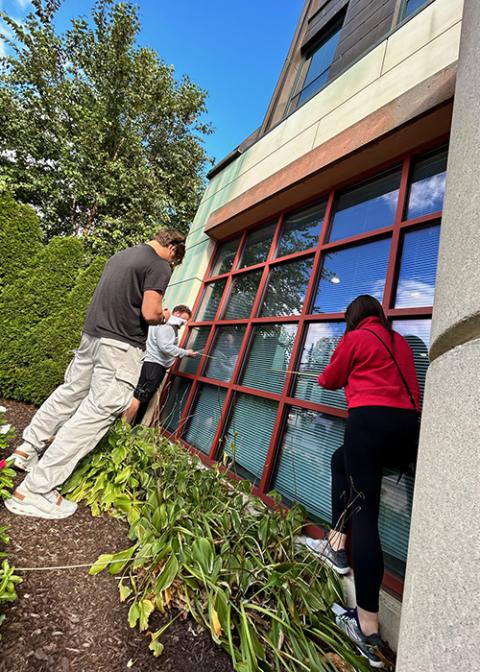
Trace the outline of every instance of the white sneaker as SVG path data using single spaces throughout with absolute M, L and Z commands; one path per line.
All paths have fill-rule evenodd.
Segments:
M 34 493 L 27 488 L 24 483 L 21 483 L 12 494 L 11 498 L 5 500 L 5 506 L 11 512 L 18 515 L 51 519 L 59 519 L 66 518 L 74 514 L 77 509 L 77 504 L 63 498 L 59 491 L 53 490 L 45 494 Z
M 35 467 L 39 460 L 39 456 L 35 448 L 31 444 L 24 442 L 13 452 L 11 456 L 13 459 L 13 466 L 19 470 L 29 472 Z

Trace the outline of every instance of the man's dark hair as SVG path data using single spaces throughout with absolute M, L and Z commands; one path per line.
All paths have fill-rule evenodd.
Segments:
M 172 314 L 178 312 L 183 313 L 187 313 L 191 318 L 192 313 L 191 309 L 185 305 L 182 304 L 175 306 L 172 311 Z
M 163 228 L 156 233 L 154 238 L 161 246 L 166 247 L 173 245 L 175 248 L 175 255 L 172 264 L 176 266 L 182 263 L 183 258 L 185 254 L 185 236 L 177 230 L 172 228 Z

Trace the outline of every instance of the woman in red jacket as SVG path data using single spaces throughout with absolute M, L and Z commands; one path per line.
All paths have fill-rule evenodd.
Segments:
M 349 411 L 343 445 L 332 456 L 332 500 L 333 526 L 322 552 L 323 558 L 341 574 L 349 570 L 346 552 L 346 525 L 351 518 L 352 526 L 352 551 L 357 604 L 357 610 L 349 610 L 337 620 L 374 667 L 382 667 L 382 662 L 371 650 L 381 644 L 378 617 L 380 588 L 384 571 L 383 557 L 378 528 L 382 476 L 384 467 L 406 468 L 414 458 L 418 439 L 418 410 L 420 406 L 419 389 L 412 351 L 406 340 L 392 329 L 379 302 L 371 296 L 363 295 L 354 300 L 345 312 L 346 330 L 327 367 L 317 380 L 321 386 L 333 390 L 344 388 Z

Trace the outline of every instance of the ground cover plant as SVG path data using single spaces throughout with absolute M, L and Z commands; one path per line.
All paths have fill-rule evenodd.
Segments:
M 129 625 L 149 633 L 151 650 L 156 656 L 162 653 L 162 634 L 177 619 L 192 617 L 209 631 L 215 642 L 226 650 L 237 672 L 280 671 L 367 670 L 367 664 L 354 653 L 350 644 L 336 627 L 329 607 L 343 598 L 338 577 L 295 542 L 304 522 L 304 512 L 298 505 L 287 511 L 279 507 L 273 511 L 251 495 L 249 483 L 229 480 L 217 466 L 212 469 L 201 469 L 199 460 L 181 447 L 171 443 L 154 430 L 139 428 L 133 431 L 119 423 L 94 452 L 82 462 L 63 490 L 70 499 L 87 501 L 95 516 L 105 511 L 128 518 L 131 546 L 117 553 L 102 555 L 90 570 L 92 575 L 105 570 L 119 578 L 119 600 L 129 602 Z M 155 611 L 164 616 L 162 627 L 156 630 L 151 624 Z
M 21 578 L 15 574 L 14 568 L 10 566 L 7 558 L 8 554 L 4 549 L 9 543 L 8 529 L 4 526 L 0 526 L 0 626 L 7 616 L 1 610 L 5 604 L 13 602 L 17 597 L 16 590 L 16 586 L 21 582 Z M 7 499 L 10 495 L 15 472 L 5 459 L 0 459 L 0 499 Z M 11 425 L 4 422 L 5 407 L 0 406 L 0 457 L 2 450 L 8 447 L 10 440 L 14 437 L 15 433 Z

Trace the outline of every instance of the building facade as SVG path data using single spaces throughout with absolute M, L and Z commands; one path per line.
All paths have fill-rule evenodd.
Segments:
M 435 285 L 452 272 L 441 259 L 437 275 L 447 170 L 464 7 L 464 0 L 307 0 L 262 126 L 210 171 L 208 186 L 188 237 L 186 260 L 173 276 L 165 302 L 194 304 L 194 319 L 183 342 L 204 356 L 182 361 L 169 376 L 159 409 L 160 421 L 167 431 L 197 451 L 206 463 L 223 460 L 237 476 L 250 479 L 266 502 L 274 489 L 287 505 L 299 501 L 309 513 L 309 533 L 317 536 L 330 521 L 330 457 L 342 441 L 346 412 L 344 393 L 324 391 L 316 383 L 317 374 L 323 370 L 344 330 L 343 313 L 349 302 L 359 294 L 372 294 L 380 300 L 392 324 L 411 344 L 423 393 L 430 358 L 444 332 L 433 324 Z M 386 637 L 396 647 L 412 516 L 413 480 L 385 474 L 379 523 L 386 564 L 382 613 Z M 420 655 L 403 670 L 450 670 L 425 662 Z M 416 610 L 403 617 L 405 643 L 413 637 Z M 428 467 L 433 455 L 425 448 L 425 470 L 414 492 L 428 483 Z M 406 586 L 414 569 L 409 556 Z M 441 354 L 457 346 L 454 338 Z M 425 433 L 422 429 L 420 470 Z M 466 340 L 475 340 L 475 328 Z

